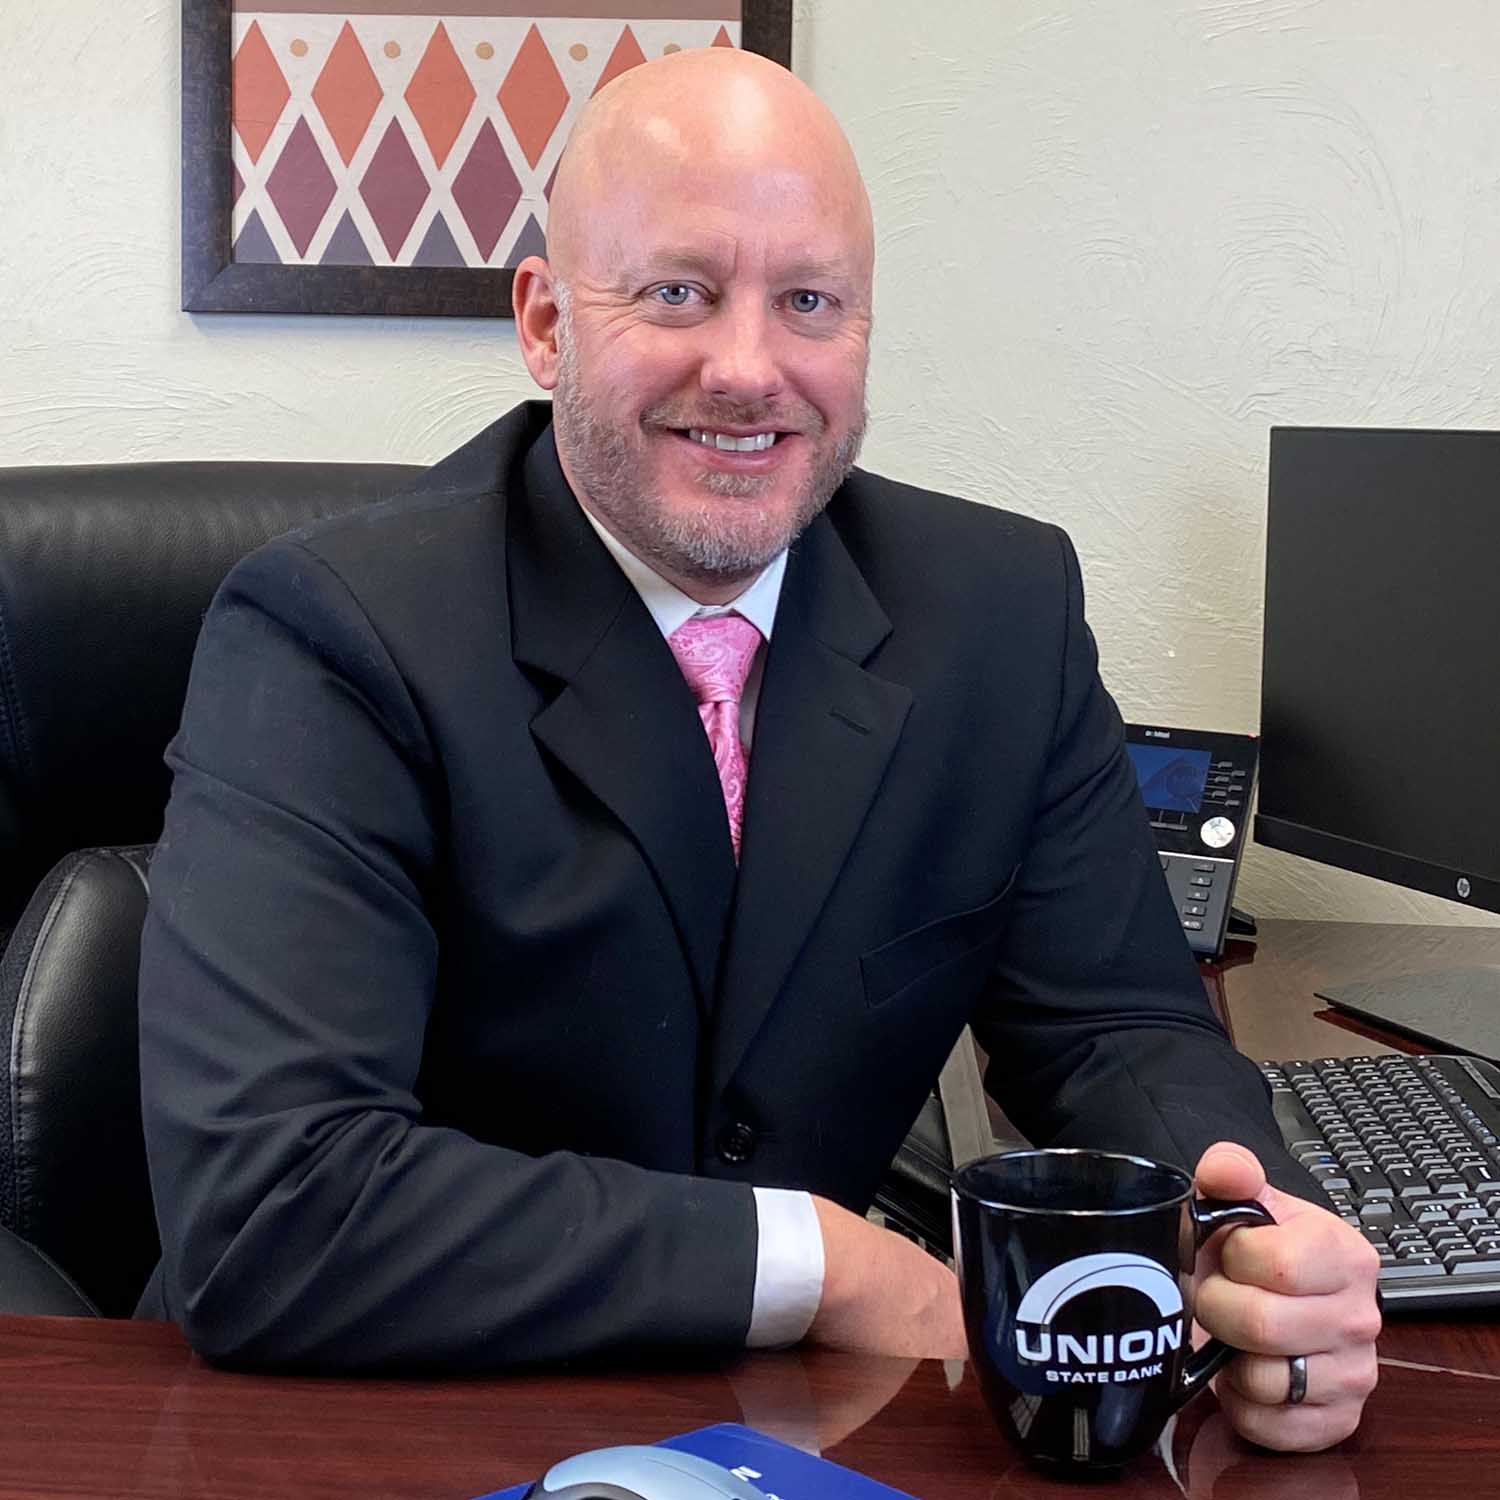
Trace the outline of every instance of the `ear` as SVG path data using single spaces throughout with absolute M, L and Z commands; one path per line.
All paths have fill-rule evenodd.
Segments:
M 559 311 L 550 267 L 542 257 L 528 256 L 515 268 L 512 295 L 518 338 L 522 356 L 533 379 L 543 390 L 550 391 L 556 387 L 559 352 L 557 337 Z

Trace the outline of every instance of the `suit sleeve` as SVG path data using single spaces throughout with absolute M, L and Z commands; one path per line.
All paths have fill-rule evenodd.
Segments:
M 1275 1184 L 1292 1193 L 1325 1203 L 1313 1182 L 1284 1150 L 1258 1067 L 1235 1050 L 1212 1012 L 1163 880 L 1117 709 L 1100 681 L 1095 644 L 1084 620 L 1081 576 L 1071 543 L 1058 531 L 1066 616 L 1062 638 L 1060 702 L 1029 844 L 1017 877 L 1004 946 L 973 1029 L 990 1058 L 985 1085 L 1022 1131 L 1037 1144 L 1092 1147 L 1147 1154 L 1192 1169 L 1205 1147 L 1220 1139 L 1234 1139 L 1255 1151 Z
M 443 784 L 419 713 L 378 635 L 337 575 L 305 546 L 284 541 L 251 556 L 228 578 L 208 615 L 194 664 L 183 724 L 167 755 L 175 783 L 152 873 L 140 987 L 141 1066 L 147 1149 L 163 1247 L 158 1303 L 208 1359 L 249 1367 L 475 1369 L 633 1349 L 743 1346 L 750 1315 L 757 1225 L 751 1188 L 563 1153 L 531 1157 L 424 1122 L 415 1087 L 441 960 L 427 899 L 441 873 Z

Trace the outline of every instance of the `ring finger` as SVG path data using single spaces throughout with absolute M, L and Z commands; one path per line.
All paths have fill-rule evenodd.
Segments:
M 1314 1354 L 1305 1357 L 1307 1376 L 1304 1404 L 1327 1405 L 1355 1396 L 1365 1396 L 1374 1385 L 1375 1365 L 1373 1348 Z M 1282 1405 L 1288 1402 L 1291 1383 L 1290 1361 L 1286 1357 L 1240 1354 L 1226 1367 L 1223 1377 L 1233 1389 L 1248 1400 L 1267 1406 Z
M 1289 1399 L 1291 1380 L 1290 1360 L 1286 1357 L 1241 1354 L 1225 1368 L 1224 1377 L 1233 1389 L 1248 1400 L 1267 1406 L 1286 1404 Z M 1329 1398 L 1322 1377 L 1329 1356 L 1306 1356 L 1307 1382 L 1304 1403 L 1319 1404 Z

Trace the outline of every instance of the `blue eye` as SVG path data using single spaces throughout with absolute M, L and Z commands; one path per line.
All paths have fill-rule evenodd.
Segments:
M 789 304 L 794 311 L 805 314 L 817 312 L 826 300 L 821 293 L 809 290 L 800 289 L 791 293 L 788 299 Z
M 671 307 L 680 307 L 685 306 L 693 293 L 693 288 L 687 284 L 679 283 L 671 283 L 656 289 L 655 294 L 660 301 Z

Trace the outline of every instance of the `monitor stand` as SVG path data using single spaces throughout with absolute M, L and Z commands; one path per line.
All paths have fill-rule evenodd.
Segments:
M 1315 993 L 1341 1011 L 1373 1025 L 1412 1037 L 1437 1051 L 1472 1055 L 1500 1064 L 1500 964 L 1466 969 L 1450 969 L 1317 989 Z

